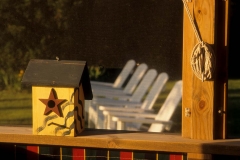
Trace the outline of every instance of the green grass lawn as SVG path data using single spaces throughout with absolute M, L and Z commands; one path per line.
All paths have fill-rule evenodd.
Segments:
M 28 91 L 22 92 L 15 92 L 5 91 L 1 91 L 0 94 L 0 125 L 28 125 L 32 124 L 32 120 L 31 93 L 27 92 Z
M 32 125 L 32 118 L 31 93 L 26 91 L 18 92 L 0 91 L 0 125 Z M 231 136 L 236 136 L 240 137 L 240 84 L 240 80 L 229 80 L 228 93 L 228 115 L 227 120 L 228 128 L 228 134 Z M 174 81 L 169 81 L 161 94 L 155 103 L 154 108 L 157 112 L 174 84 Z M 175 122 L 175 126 L 172 127 L 172 132 L 181 132 L 181 102 L 171 119 Z

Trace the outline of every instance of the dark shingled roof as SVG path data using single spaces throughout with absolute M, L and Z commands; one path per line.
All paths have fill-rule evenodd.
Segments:
M 26 69 L 22 80 L 22 84 L 26 86 L 42 86 L 63 87 L 75 87 L 73 88 L 79 87 L 79 84 L 82 83 L 84 92 L 85 99 L 91 100 L 93 96 L 92 92 L 89 75 L 86 61 L 81 61 L 59 60 L 61 61 L 53 60 L 49 60 L 31 59 Z

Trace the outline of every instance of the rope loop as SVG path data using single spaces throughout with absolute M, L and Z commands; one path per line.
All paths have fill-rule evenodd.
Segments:
M 190 61 L 193 72 L 202 82 L 207 80 L 211 80 L 213 77 L 214 72 L 215 70 L 216 60 L 213 49 L 212 48 L 210 45 L 202 41 L 203 42 L 200 42 L 194 47 L 192 52 Z

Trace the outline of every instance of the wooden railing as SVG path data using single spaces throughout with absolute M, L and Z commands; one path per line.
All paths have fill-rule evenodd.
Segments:
M 2 126 L 0 129 L 0 151 L 1 157 L 7 156 L 7 159 L 40 159 L 38 160 L 45 159 L 73 160 L 101 159 L 118 159 L 122 160 L 141 159 L 147 160 L 148 159 L 155 159 L 153 160 L 164 159 L 174 160 L 187 159 L 187 153 L 211 154 L 214 157 L 225 157 L 236 160 L 240 158 L 240 139 L 214 140 L 215 141 L 205 140 L 194 140 L 186 138 L 182 138 L 181 135 L 173 134 L 165 134 L 145 132 L 120 131 L 112 130 L 106 130 L 86 129 L 81 136 L 75 137 L 45 136 L 33 135 L 31 127 L 6 127 Z

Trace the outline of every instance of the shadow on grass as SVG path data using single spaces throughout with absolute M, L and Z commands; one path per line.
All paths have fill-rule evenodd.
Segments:
M 232 95 L 236 95 L 239 99 L 240 97 L 240 89 L 229 89 L 228 92 L 228 96 L 229 94 L 228 99 L 230 97 L 231 99 Z

